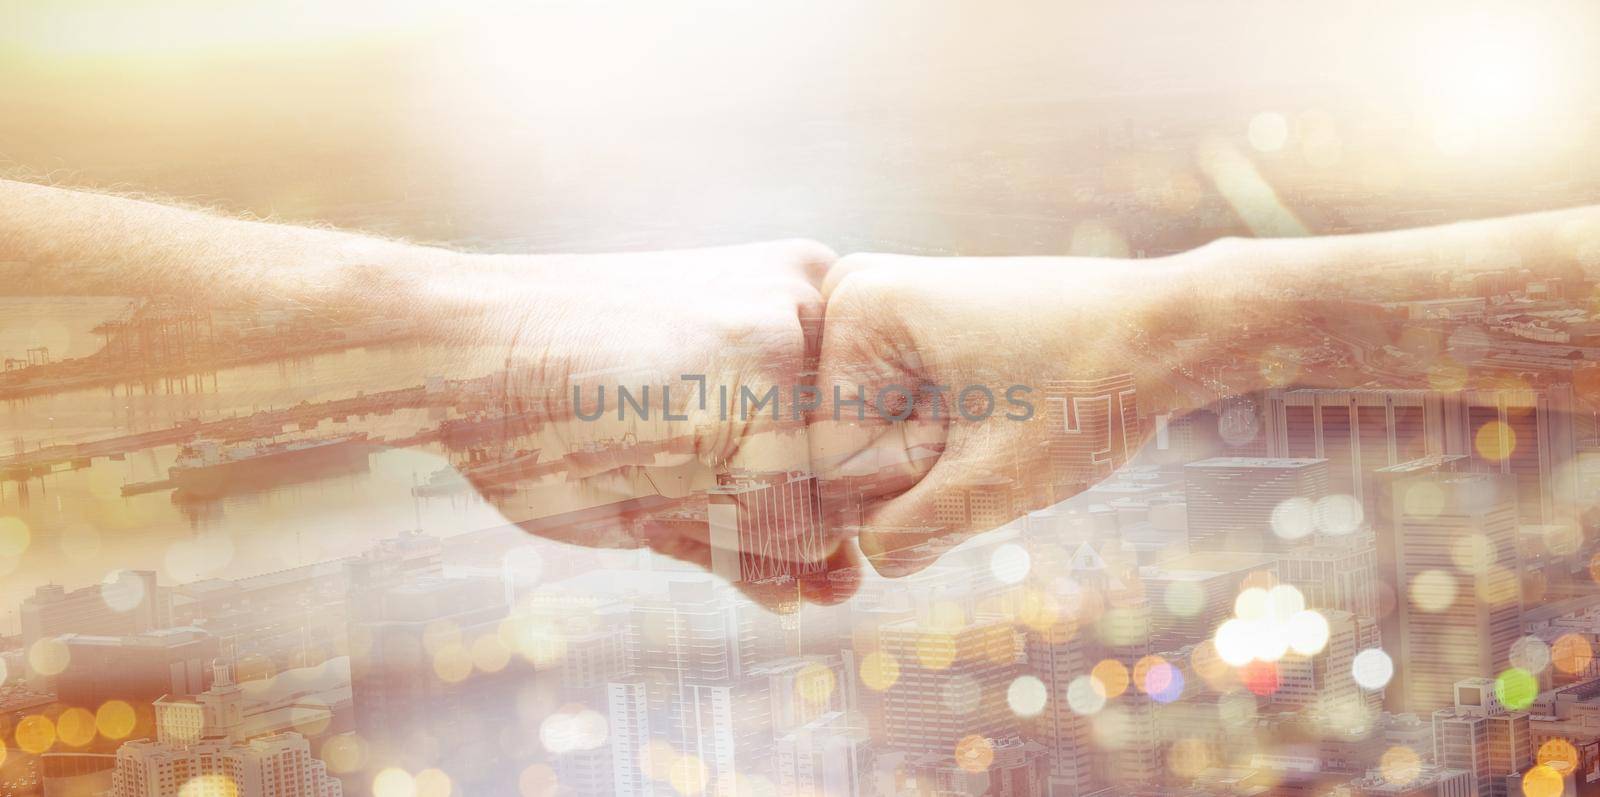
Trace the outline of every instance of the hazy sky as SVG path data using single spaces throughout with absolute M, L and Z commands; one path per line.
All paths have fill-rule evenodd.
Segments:
M 605 185 L 605 197 L 570 197 L 572 202 L 628 203 L 617 187 L 636 173 L 641 203 L 672 201 L 664 184 L 699 175 L 730 193 L 775 190 L 772 181 L 806 181 L 808 158 L 824 159 L 836 191 L 858 196 L 907 179 L 892 172 L 852 187 L 849 170 L 856 161 L 879 162 L 907 136 L 938 138 L 936 127 L 990 128 L 1003 140 L 1011 120 L 983 118 L 989 106 L 1010 101 L 1056 102 L 1115 96 L 1129 114 L 1158 110 L 1175 95 L 1216 94 L 1219 113 L 1237 114 L 1240 136 L 1255 111 L 1303 112 L 1282 103 L 1333 95 L 1389 111 L 1440 108 L 1511 137 L 1561 109 L 1594 108 L 1600 5 L 1590 1 L 1493 4 L 1234 0 L 1136 0 L 1129 2 L 902 0 L 763 0 L 759 2 L 463 2 L 336 0 L 278 3 L 237 0 L 0 0 L 0 170 L 188 196 L 284 218 L 348 218 L 340 205 L 415 200 L 419 192 L 479 199 L 522 213 L 531 194 L 548 210 L 585 185 Z M 767 196 L 770 203 L 820 201 L 829 190 L 807 185 L 798 196 Z M 968 136 L 954 155 L 981 157 L 985 142 Z

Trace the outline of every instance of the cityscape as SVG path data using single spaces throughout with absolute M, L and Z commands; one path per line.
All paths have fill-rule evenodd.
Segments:
M 1469 47 L 1416 68 L 1441 70 L 1419 98 L 1360 47 L 1395 35 L 1405 66 L 1425 42 L 1398 29 L 1458 31 L 1460 19 L 1396 11 L 1386 25 L 1356 15 L 1328 29 L 1257 9 L 1225 25 L 1183 4 L 1131 4 L 1133 21 L 1043 7 L 1013 19 L 927 5 L 905 15 L 862 8 L 680 24 L 676 13 L 641 11 L 639 29 L 581 7 L 441 21 L 395 4 L 415 27 L 290 28 L 273 11 L 211 20 L 222 45 L 175 45 L 131 16 L 64 15 L 72 36 L 43 36 L 6 64 L 25 79 L 0 82 L 0 797 L 1600 797 L 1600 220 L 1561 226 L 1536 251 L 1464 237 L 1408 256 L 1261 280 L 1221 312 L 1198 288 L 1143 316 L 1114 293 L 1104 313 L 1061 313 L 1058 325 L 927 324 L 935 344 L 974 352 L 1012 456 L 965 468 L 963 443 L 934 421 L 970 419 L 963 384 L 910 378 L 903 405 L 863 392 L 859 405 L 801 404 L 802 389 L 828 396 L 827 329 L 882 320 L 827 298 L 826 319 L 801 313 L 796 384 L 776 384 L 779 403 L 723 409 L 769 386 L 715 366 L 766 360 L 763 341 L 739 338 L 697 375 L 669 356 L 693 348 L 694 329 L 648 326 L 637 365 L 617 365 L 579 342 L 570 351 L 522 337 L 546 320 L 628 327 L 640 306 L 664 316 L 694 293 L 657 261 L 609 283 L 596 267 L 564 282 L 609 293 L 536 307 L 507 342 L 480 331 L 494 320 L 386 302 L 219 289 L 197 255 L 195 270 L 119 283 L 106 244 L 88 256 L 42 261 L 4 216 L 7 184 L 80 186 L 92 193 L 202 203 L 217 215 L 436 244 L 508 272 L 523 253 L 654 251 L 811 236 L 838 251 L 1151 264 L 1197 253 L 1226 261 L 1243 239 L 1341 238 L 1600 204 L 1600 112 L 1577 75 L 1568 101 L 1452 107 L 1454 79 L 1475 98 L 1519 74 Z M 1114 353 L 985 381 L 1012 352 L 1052 351 L 1037 339 L 1116 342 Z M 1004 287 L 1081 310 L 1071 279 Z M 921 489 L 926 513 L 882 523 L 884 505 Z M 18 30 L 50 30 L 50 14 L 18 12 Z M 1339 83 L 1365 59 L 1380 85 Z M 480 288 L 465 272 L 444 275 L 462 295 Z
M 540 436 L 553 410 L 508 398 L 515 361 L 495 372 L 161 426 L 148 414 L 112 438 L 20 440 L 6 464 L 5 560 L 14 580 L 46 540 L 29 527 L 76 478 L 121 463 L 126 481 L 98 489 L 101 502 L 162 507 L 189 528 L 149 564 L 63 584 L 55 572 L 18 599 L 4 660 L 5 795 L 783 794 L 787 795 L 1184 793 L 1539 796 L 1589 793 L 1600 778 L 1600 727 L 1587 719 L 1600 694 L 1600 593 L 1595 532 L 1600 425 L 1584 392 L 1600 349 L 1586 346 L 1589 288 L 1509 268 L 1427 299 L 1379 302 L 1355 294 L 1309 329 L 1296 383 L 1365 368 L 1395 387 L 1283 387 L 1245 395 L 1228 389 L 1243 364 L 1225 354 L 1157 383 L 1132 373 L 1044 381 L 1049 457 L 1069 499 L 1033 509 L 1020 479 L 997 473 L 937 498 L 937 524 L 994 530 L 961 542 L 925 534 L 926 568 L 900 578 L 792 562 L 805 537 L 860 523 L 858 495 L 878 472 L 827 481 L 806 473 L 732 473 L 679 499 L 648 491 L 588 497 L 557 513 L 543 494 L 598 457 L 643 456 L 624 440 L 568 447 Z M 404 474 L 392 491 L 419 519 L 443 506 L 468 527 L 447 536 L 399 527 L 366 539 L 349 555 L 256 561 L 216 517 L 269 496 L 369 475 L 406 447 L 436 451 L 445 466 Z M 14 386 L 66 372 L 97 379 L 95 357 L 126 367 L 131 350 L 156 359 L 204 350 L 189 336 L 225 334 L 206 320 L 128 324 L 82 362 L 13 367 Z M 629 537 L 709 539 L 706 567 L 626 547 L 609 550 L 546 541 Z M 156 381 L 155 395 L 207 396 L 204 380 Z M 1207 394 L 1207 410 L 1171 411 L 1183 392 Z M 173 312 L 161 301 L 135 304 L 133 319 Z M 139 464 L 167 463 L 165 478 L 141 478 Z

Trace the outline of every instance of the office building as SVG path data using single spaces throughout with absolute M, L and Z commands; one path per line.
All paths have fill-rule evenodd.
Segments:
M 221 654 L 218 640 L 204 630 L 196 628 L 169 628 L 128 636 L 95 636 L 70 634 L 60 638 L 68 652 L 70 664 L 56 679 L 58 693 L 62 702 L 74 706 L 98 706 L 108 700 L 121 700 L 137 705 L 149 705 L 164 695 L 194 695 L 206 689 L 212 674 L 211 663 Z
M 166 596 L 157 585 L 156 574 L 151 571 L 121 571 L 105 582 L 70 591 L 57 584 L 41 586 L 20 605 L 20 618 L 23 646 L 30 646 L 41 639 L 69 634 L 100 636 L 129 636 L 169 626 L 170 620 Z
M 1312 541 L 1315 502 L 1328 494 L 1327 462 L 1320 459 L 1291 459 L 1226 457 L 1203 460 L 1185 465 L 1184 472 L 1190 551 L 1262 552 L 1283 550 Z
M 1453 707 L 1435 710 L 1433 718 L 1435 744 L 1434 761 L 1440 767 L 1464 770 L 1474 776 L 1477 797 L 1516 797 L 1508 794 L 1507 776 L 1524 771 L 1535 763 L 1527 712 L 1513 711 L 1501 704 L 1493 678 L 1468 678 L 1453 685 Z
M 879 631 L 879 651 L 893 658 L 899 668 L 899 677 L 883 694 L 884 748 L 895 751 L 952 756 L 960 739 L 974 734 L 992 738 L 1006 738 L 1017 734 L 1015 718 L 1006 701 L 1006 692 L 1016 673 L 1016 643 L 1012 624 L 1002 619 L 968 615 L 956 627 L 945 617 L 934 623 L 912 618 L 883 625 Z
M 1538 390 L 1463 391 L 1458 398 L 1456 423 L 1464 443 L 1458 453 L 1469 455 L 1471 471 L 1506 475 L 1514 481 L 1519 521 L 1532 524 L 1555 524 L 1575 521 L 1577 488 L 1575 417 L 1571 385 L 1560 384 Z
M 1381 708 L 1381 694 L 1362 688 L 1353 677 L 1353 661 L 1361 650 L 1379 646 L 1379 631 L 1375 620 L 1334 609 L 1319 609 L 1328 623 L 1329 635 L 1326 644 L 1316 654 L 1304 655 L 1291 651 L 1277 662 L 1278 687 L 1270 696 L 1271 703 L 1280 705 L 1309 708 L 1330 720 L 1328 725 L 1335 728 L 1358 727 L 1377 716 Z
M 1407 781 L 1399 781 L 1392 773 L 1388 774 L 1375 769 L 1350 784 L 1350 793 L 1356 797 L 1477 797 L 1472 774 L 1466 770 L 1443 768 L 1430 765 L 1421 765 L 1414 777 Z
M 795 797 L 855 797 L 872 794 L 871 781 L 873 760 L 872 743 L 864 728 L 852 726 L 844 712 L 833 711 L 818 716 L 806 723 L 781 733 L 775 741 L 774 761 L 777 771 L 775 782 L 778 794 Z
M 1514 492 L 1505 479 L 1488 475 L 1434 473 L 1403 479 L 1394 484 L 1389 534 L 1394 548 L 1393 572 L 1385 577 L 1400 590 L 1395 611 L 1385 625 L 1384 647 L 1396 662 L 1396 675 L 1388 692 L 1390 710 L 1424 713 L 1451 705 L 1457 680 L 1493 676 L 1510 666 L 1509 655 L 1513 643 L 1521 634 L 1522 606 Z M 1462 540 L 1472 544 L 1473 559 L 1462 559 Z
M 1511 476 L 1516 480 L 1520 520 L 1527 523 L 1555 523 L 1572 520 L 1577 486 L 1575 417 L 1571 385 L 1559 384 L 1537 390 L 1471 390 L 1449 393 L 1420 390 L 1296 390 L 1273 393 L 1268 398 L 1267 448 L 1272 456 L 1323 458 L 1329 460 L 1329 490 L 1335 494 L 1352 494 L 1371 507 L 1369 473 L 1427 456 L 1460 455 L 1469 457 L 1472 470 Z
M 823 572 L 826 541 L 817 478 L 809 473 L 795 472 L 756 475 L 743 472 L 719 477 L 719 483 L 707 490 L 707 518 L 710 526 L 711 572 L 730 581 L 758 582 L 776 578 Z
M 1345 611 L 1360 617 L 1375 618 L 1379 616 L 1377 548 L 1374 533 L 1364 528 L 1358 531 L 1340 535 L 1317 535 L 1311 545 L 1295 548 L 1275 554 L 1278 578 L 1284 583 L 1296 586 L 1305 598 L 1307 606 Z
M 529 681 L 531 668 L 524 648 L 510 650 L 500 666 L 480 667 L 471 652 L 504 643 L 500 629 L 508 617 L 502 580 L 496 577 L 429 577 L 381 591 L 364 591 L 352 606 L 352 621 L 351 638 L 360 641 L 351 656 L 352 692 L 357 726 L 368 747 L 364 762 L 370 774 L 391 766 L 412 772 L 431 767 L 444 769 L 461 789 L 470 793 L 487 793 L 513 775 L 514 762 L 503 757 L 500 732 L 518 721 L 516 701 L 506 699 Z
M 1100 662 L 1111 660 L 1128 673 L 1152 650 L 1151 606 L 1133 573 L 1121 562 L 1108 561 L 1084 544 L 1061 568 L 1085 593 L 1066 600 L 1099 601 L 1105 610 L 1094 628 L 1081 627 L 1070 611 L 1026 627 L 1024 642 L 1027 672 L 1042 681 L 1048 697 L 1040 714 L 1023 723 L 1023 737 L 1043 747 L 1049 795 L 1085 795 L 1102 788 L 1153 782 L 1160 771 L 1154 701 L 1139 688 L 1127 688 L 1110 709 L 1121 714 L 1114 730 L 1100 727 L 1098 735 L 1092 718 L 1074 710 L 1069 696 L 1073 682 L 1089 673 Z
M 1014 482 L 995 474 L 987 474 L 966 480 L 959 486 L 943 489 L 934 499 L 934 523 L 945 529 L 980 532 L 995 529 L 1008 523 L 1019 516 L 1023 503 Z
M 109 797 L 189 797 L 193 795 L 227 795 L 231 797 L 342 797 L 341 782 L 329 775 L 324 764 L 312 756 L 308 741 L 297 732 L 287 731 L 249 738 L 242 731 L 245 721 L 243 692 L 233 681 L 228 666 L 214 661 L 214 685 L 201 699 L 192 701 L 164 697 L 156 702 L 156 739 L 130 741 L 118 748 Z
M 1148 597 L 1151 643 L 1154 650 L 1172 650 L 1210 638 L 1220 624 L 1233 615 L 1234 602 L 1247 579 L 1254 577 L 1263 581 L 1277 575 L 1279 564 L 1271 554 L 1229 553 L 1213 551 L 1200 551 L 1165 560 L 1156 565 L 1141 567 L 1139 576 Z
M 1328 488 L 1331 494 L 1351 495 L 1363 500 L 1366 493 L 1365 475 L 1379 468 L 1445 451 L 1445 419 L 1441 395 L 1427 390 L 1303 389 L 1273 392 L 1268 395 L 1265 433 L 1269 457 L 1326 459 L 1328 463 Z

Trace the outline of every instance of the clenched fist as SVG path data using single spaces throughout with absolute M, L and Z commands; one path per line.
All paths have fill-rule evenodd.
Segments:
M 865 403 L 830 406 L 815 414 L 811 429 L 812 461 L 846 506 L 841 512 L 860 526 L 860 546 L 880 572 L 894 576 L 919 569 L 961 538 L 1067 497 L 1104 477 L 1142 443 L 1128 374 L 1172 366 L 1141 350 L 1138 342 L 1162 320 L 1194 276 L 1188 259 L 1118 260 L 1060 258 L 926 258 L 870 254 L 845 257 L 829 272 L 823 292 L 828 300 L 818 385 Z

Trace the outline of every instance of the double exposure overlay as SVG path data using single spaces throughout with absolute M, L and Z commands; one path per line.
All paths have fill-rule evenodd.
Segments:
M 545 797 L 553 795 L 924 797 L 1591 797 L 1600 793 L 1600 60 L 1600 9 L 1587 2 L 1524 4 L 777 2 L 326 3 L 58 0 L 0 10 L 0 797 Z

